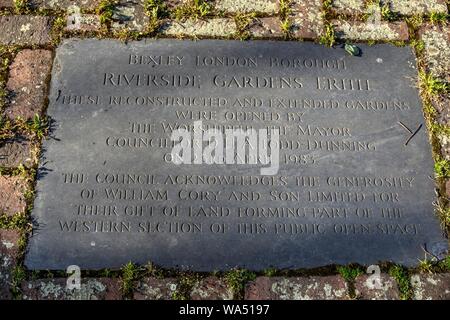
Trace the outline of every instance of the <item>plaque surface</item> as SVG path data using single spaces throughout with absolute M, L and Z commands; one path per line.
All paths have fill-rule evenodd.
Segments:
M 415 58 L 410 48 L 389 45 L 361 46 L 362 56 L 350 56 L 341 48 L 332 49 L 310 43 L 257 41 L 251 42 L 205 40 L 200 41 L 156 40 L 125 43 L 109 40 L 68 40 L 58 48 L 54 64 L 48 113 L 52 123 L 50 138 L 44 142 L 37 183 L 37 194 L 32 215 L 36 225 L 29 243 L 26 264 L 30 269 L 64 269 L 71 264 L 90 269 L 119 267 L 129 261 L 202 271 L 223 270 L 239 266 L 257 270 L 268 268 L 298 268 L 350 263 L 371 264 L 384 260 L 413 266 L 424 257 L 424 249 L 439 256 L 448 246 L 433 210 L 434 186 L 431 150 L 416 84 Z M 170 138 L 177 128 L 192 134 L 192 148 L 195 144 L 195 126 L 199 120 L 204 132 L 212 127 L 223 133 L 255 129 L 258 134 L 267 128 L 272 156 L 279 146 L 279 169 L 269 173 L 260 170 L 270 165 L 243 158 L 242 163 L 196 161 L 175 165 L 171 152 L 177 141 Z M 279 133 L 279 144 L 275 143 L 275 132 Z

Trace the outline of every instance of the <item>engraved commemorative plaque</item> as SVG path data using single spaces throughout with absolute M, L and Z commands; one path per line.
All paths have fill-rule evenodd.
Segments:
M 438 256 L 448 247 L 432 205 L 435 199 L 431 150 L 416 84 L 415 58 L 410 48 L 387 45 L 361 46 L 362 56 L 351 56 L 341 48 L 328 48 L 310 43 L 257 41 L 249 42 L 210 40 L 193 41 L 153 40 L 126 43 L 110 40 L 67 40 L 58 48 L 54 64 L 48 113 L 52 124 L 50 138 L 44 142 L 38 175 L 36 198 L 32 214 L 35 224 L 25 263 L 30 269 L 62 269 L 74 264 L 86 269 L 117 268 L 130 261 L 202 271 L 224 270 L 239 266 L 259 271 L 268 267 L 295 268 L 353 263 L 373 264 L 384 260 L 414 266 L 424 255 L 424 249 Z

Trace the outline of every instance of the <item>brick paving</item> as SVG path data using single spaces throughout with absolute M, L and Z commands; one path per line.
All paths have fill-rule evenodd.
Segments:
M 408 27 L 405 22 L 390 23 L 384 22 L 378 24 L 365 22 L 351 22 L 339 20 L 335 20 L 332 22 L 335 27 L 336 36 L 341 39 L 352 39 L 364 41 L 372 40 L 375 41 L 384 40 L 397 41 L 404 41 L 409 39 Z
M 411 277 L 411 282 L 413 289 L 414 294 L 412 299 L 419 300 L 450 300 L 450 274 L 419 274 Z
M 193 287 L 189 297 L 193 300 L 232 300 L 234 296 L 231 288 L 229 288 L 225 281 L 217 277 L 212 277 L 212 276 L 201 280 Z
M 42 115 L 42 111 L 45 105 L 46 96 L 52 61 L 52 52 L 48 50 L 31 50 L 27 49 L 19 52 L 10 66 L 9 78 L 6 86 L 7 92 L 7 99 L 9 102 L 5 110 L 5 115 L 12 119 L 19 117 L 26 119 L 32 119 L 35 114 Z
M 355 279 L 355 294 L 357 299 L 366 300 L 399 300 L 400 294 L 397 283 L 393 278 L 386 274 L 382 274 L 379 281 L 373 279 L 367 275 L 359 276 Z
M 4 140 L 0 142 L 0 165 L 1 167 L 10 169 L 19 167 L 21 165 L 25 167 L 30 167 L 34 165 L 35 159 L 34 161 L 33 147 L 30 140 L 25 136 L 21 135 L 17 135 L 16 137 Z
M 50 35 L 52 18 L 43 16 L 32 16 L 23 15 L 19 16 L 0 16 L 0 45 L 14 45 L 23 46 L 46 45 L 51 42 L 51 37 Z
M 133 294 L 133 298 L 137 300 L 171 300 L 174 294 L 177 290 L 178 286 L 176 279 L 172 278 L 163 278 L 165 279 L 154 278 L 145 278 L 139 281 L 134 285 L 135 289 Z
M 251 0 L 245 1 L 223 0 L 217 0 L 214 4 L 216 10 L 223 11 L 229 13 L 258 13 L 262 14 L 271 15 L 275 14 L 279 12 L 279 2 L 275 0 Z
M 278 0 L 217 0 L 210 2 L 212 10 L 205 17 L 177 20 L 169 14 L 161 22 L 156 37 L 241 39 L 244 31 L 249 39 L 264 39 L 319 42 L 322 37 L 335 37 L 337 41 L 358 42 L 423 41 L 421 57 L 425 70 L 441 81 L 450 82 L 450 31 L 448 23 L 431 23 L 430 16 L 445 17 L 449 10 L 445 0 L 387 0 L 376 2 L 349 0 L 332 0 L 326 9 L 322 0 L 301 0 L 283 1 L 284 9 Z M 45 110 L 48 81 L 53 61 L 53 52 L 57 43 L 54 33 L 63 32 L 63 37 L 73 37 L 81 33 L 91 36 L 111 36 L 124 30 L 144 32 L 150 21 L 142 2 L 119 1 L 114 8 L 111 23 L 101 27 L 100 18 L 95 12 L 101 0 L 34 0 L 26 13 L 16 9 L 13 0 L 0 0 L 0 46 L 16 49 L 17 53 L 8 67 L 6 81 L 0 84 L 0 90 L 6 90 L 6 106 L 0 113 L 13 121 L 18 116 L 28 120 Z M 259 277 L 245 284 L 244 299 L 398 299 L 401 295 L 397 281 L 386 274 L 381 274 L 381 286 L 373 287 L 368 282 L 368 276 L 359 276 L 350 284 L 339 276 Z M 39 144 L 18 131 L 13 138 L 0 140 L 0 168 L 6 172 L 0 175 L 0 212 L 10 218 L 17 213 L 26 211 L 25 194 L 28 186 L 20 176 L 11 175 L 11 171 L 23 165 L 29 168 L 34 167 Z M 117 278 L 101 277 L 83 278 L 80 290 L 66 288 L 66 279 L 60 277 L 35 279 L 28 273 L 26 278 L 19 286 L 20 299 L 124 299 L 121 280 Z M 13 299 L 14 270 L 21 261 L 19 242 L 23 229 L 0 229 L 0 299 Z M 450 299 L 450 273 L 413 274 L 410 279 L 413 299 Z M 175 277 L 161 278 L 145 277 L 134 281 L 132 292 L 126 297 L 136 299 L 172 299 L 177 297 L 180 281 Z M 236 295 L 223 278 L 211 275 L 200 279 L 186 292 L 191 299 L 232 299 Z M 450 94 L 442 94 L 433 98 L 432 103 L 437 111 L 434 121 L 447 127 L 450 121 Z M 450 160 L 450 137 L 442 133 L 438 138 L 443 158 Z M 421 15 L 423 22 L 412 30 L 406 21 L 414 15 Z M 170 11 L 181 5 L 192 3 L 188 0 L 164 1 Z M 243 13 L 248 19 L 245 30 L 239 30 Z M 445 195 L 450 198 L 450 180 L 446 180 Z
M 83 279 L 79 288 L 71 288 L 67 286 L 67 278 L 57 278 L 55 279 L 43 279 L 33 280 L 22 283 L 21 287 L 22 291 L 22 298 L 25 300 L 117 300 L 122 299 L 119 280 L 115 279 L 103 278 Z
M 447 13 L 447 8 L 445 0 L 431 0 L 433 1 L 425 0 L 388 0 L 384 2 L 390 6 L 391 10 L 400 14 L 405 15 L 428 14 L 433 12 L 438 13 Z
M 437 77 L 450 82 L 450 26 L 440 26 L 425 24 L 419 32 L 421 41 L 423 41 L 425 50 L 424 55 L 428 71 Z
M 14 6 L 14 1 L 12 0 L 0 0 L 0 8 L 13 8 Z
M 17 213 L 21 213 L 25 211 L 26 207 L 26 202 L 24 194 L 28 188 L 27 184 L 21 177 L 15 176 L 7 177 L 9 176 L 0 176 L 0 214 L 11 216 Z
M 201 38 L 205 37 L 216 38 L 227 38 L 231 37 L 237 33 L 237 28 L 234 20 L 229 18 L 213 18 L 215 19 L 201 20 L 171 21 L 166 23 L 161 30 L 162 34 L 167 36 L 178 37 Z
M 348 299 L 348 290 L 347 285 L 343 279 L 339 276 L 325 276 L 321 277 L 305 277 L 285 278 L 275 277 L 271 278 L 267 277 L 260 277 L 246 286 L 245 299 L 250 300 L 311 300 L 315 299 L 322 300 L 344 300 Z
M 13 279 L 13 270 L 15 267 L 17 262 L 19 251 L 19 246 L 18 244 L 20 236 L 20 232 L 16 230 L 10 230 L 0 229 L 0 300 L 5 300 L 13 298 L 11 290 L 11 287 Z

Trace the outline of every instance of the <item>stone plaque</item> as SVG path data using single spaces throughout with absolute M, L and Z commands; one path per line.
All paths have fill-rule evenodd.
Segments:
M 310 43 L 258 41 L 254 42 L 154 40 L 127 43 L 105 40 L 69 40 L 58 48 L 54 64 L 48 113 L 52 123 L 50 138 L 44 142 L 37 183 L 37 195 L 32 214 L 36 225 L 29 244 L 25 265 L 32 269 L 64 269 L 70 264 L 89 269 L 120 267 L 129 261 L 143 264 L 150 261 L 161 266 L 206 271 L 243 267 L 251 269 L 316 267 L 332 264 L 394 262 L 410 266 L 424 258 L 424 250 L 440 256 L 448 246 L 433 209 L 434 194 L 433 165 L 429 140 L 416 85 L 415 58 L 410 48 L 389 45 L 361 46 L 362 56 L 350 56 L 341 48 L 332 49 Z M 249 133 L 241 142 L 233 137 L 235 151 L 228 142 L 228 133 Z M 265 150 L 267 157 L 259 155 L 254 163 L 250 150 Z M 190 135 L 185 144 L 173 134 L 181 133 Z M 222 138 L 208 136 L 213 128 Z M 206 161 L 208 149 L 215 161 Z M 175 162 L 186 155 L 184 163 Z

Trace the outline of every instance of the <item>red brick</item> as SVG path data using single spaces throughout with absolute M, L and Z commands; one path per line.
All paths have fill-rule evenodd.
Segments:
M 383 4 L 384 3 L 389 5 L 391 10 L 402 15 L 420 15 L 429 14 L 433 12 L 447 13 L 446 0 L 393 0 L 383 0 Z
M 11 299 L 12 295 L 10 290 L 12 271 L 16 264 L 18 258 L 19 252 L 19 247 L 18 243 L 20 238 L 20 232 L 16 230 L 10 230 L 0 229 L 0 300 Z
M 137 282 L 135 286 L 135 290 L 133 296 L 134 300 L 168 300 L 172 299 L 172 295 L 176 292 L 177 288 L 177 283 L 176 279 L 170 278 L 161 279 L 150 277 Z
M 335 20 L 331 22 L 334 26 L 336 37 L 342 39 L 359 40 L 364 41 L 368 40 L 381 41 L 405 41 L 409 39 L 409 33 L 407 24 L 404 21 L 391 23 L 385 22 L 377 23 L 359 22 L 361 21 L 352 22 L 341 20 Z
M 324 277 L 295 277 L 291 278 L 283 277 L 258 277 L 255 281 L 251 282 L 246 286 L 245 297 L 246 300 L 343 300 L 348 298 L 348 291 L 346 282 L 340 276 L 326 276 Z
M 13 15 L 15 16 L 0 16 L 0 45 L 25 45 L 29 46 L 34 45 L 45 45 L 51 42 L 50 32 L 51 30 L 51 17 L 41 16 Z
M 292 23 L 292 27 L 291 29 L 293 37 L 297 38 L 306 39 L 317 39 L 322 34 L 324 25 L 322 10 L 322 0 L 313 0 L 309 1 L 299 0 L 294 0 L 291 5 L 292 11 L 290 18 Z
M 178 6 L 180 6 L 186 2 L 186 0 L 166 0 L 165 2 L 167 6 L 168 9 L 171 10 L 175 9 Z
M 14 1 L 12 0 L 0 0 L 0 8 L 14 8 Z
M 355 280 L 355 293 L 357 299 L 368 300 L 399 300 L 399 293 L 398 286 L 396 280 L 389 276 L 385 274 L 380 274 L 380 283 L 371 283 L 368 275 L 358 276 Z
M 24 212 L 26 207 L 26 203 L 24 193 L 27 189 L 27 185 L 25 181 L 19 177 L 14 176 L 10 177 L 4 176 L 0 176 L 0 214 L 5 214 L 11 216 L 18 212 Z
M 450 26 L 444 25 L 424 24 L 422 28 L 419 31 L 419 35 L 424 44 L 423 56 L 427 72 L 429 72 L 435 77 L 448 82 L 450 81 Z M 446 106 L 448 111 L 448 103 Z
M 24 281 L 21 286 L 23 299 L 28 300 L 118 300 L 122 299 L 120 291 L 119 279 L 101 278 L 81 278 L 81 289 L 67 289 L 67 278 L 57 278 L 55 279 L 43 279 L 28 281 Z
M 362 1 L 346 0 L 333 0 L 332 3 L 331 10 L 334 14 L 341 15 L 363 15 L 366 11 L 366 5 L 365 1 L 361 0 Z
M 278 14 L 280 7 L 278 0 L 240 0 L 236 1 L 230 0 L 214 0 L 214 6 L 217 11 L 229 13 L 233 14 L 240 13 L 257 13 L 261 15 L 269 15 Z
M 228 287 L 224 281 L 216 277 L 208 277 L 201 280 L 198 284 L 194 286 L 191 292 L 191 300 L 233 300 L 233 291 Z
M 411 276 L 411 282 L 413 289 L 413 299 L 418 300 L 450 300 L 450 273 L 445 274 L 419 274 Z
M 138 31 L 143 31 L 147 26 L 150 20 L 148 15 L 146 13 L 143 5 L 141 4 L 128 1 L 124 0 L 119 0 L 118 4 L 115 7 L 114 14 L 112 18 L 113 22 L 111 26 L 113 30 L 117 31 L 126 28 L 129 30 Z
M 433 106 L 436 110 L 437 114 L 435 117 L 435 121 L 439 124 L 446 126 L 448 126 L 450 122 L 450 94 L 443 95 L 443 94 L 433 98 L 431 102 Z M 438 134 L 437 137 L 440 144 L 440 148 L 441 154 L 445 159 L 450 159 L 450 138 L 445 134 Z M 450 187 L 448 184 L 446 190 L 448 198 L 450 196 Z
M 34 8 L 50 9 L 57 10 L 67 10 L 71 6 L 76 6 L 83 9 L 93 10 L 98 7 L 101 0 L 56 0 L 58 1 L 52 0 L 32 0 L 32 4 Z
M 253 38 L 281 38 L 285 36 L 281 28 L 281 22 L 279 18 L 275 17 L 267 17 L 265 18 L 260 18 L 255 20 L 249 27 L 249 31 Z
M 10 67 L 9 78 L 7 83 L 8 97 L 9 102 L 5 111 L 6 116 L 13 119 L 19 116 L 25 119 L 29 119 L 33 118 L 35 114 L 41 114 L 45 103 L 48 83 L 47 82 L 50 75 L 52 60 L 52 52 L 48 50 L 30 50 L 26 49 L 18 53 Z
M 87 32 L 96 32 L 100 30 L 101 26 L 99 16 L 92 14 L 84 14 L 80 15 L 71 15 L 67 17 L 67 25 L 65 29 L 66 31 Z
M 438 95 L 440 96 L 435 96 L 432 101 L 432 104 L 434 108 L 438 111 L 438 114 L 435 120 L 439 123 L 445 125 L 449 125 L 450 121 L 450 95 Z
M 33 164 L 32 148 L 30 140 L 23 136 L 19 136 L 17 137 L 0 142 L 0 166 L 8 168 L 13 168 L 17 167 L 22 164 L 26 167 L 31 167 Z

